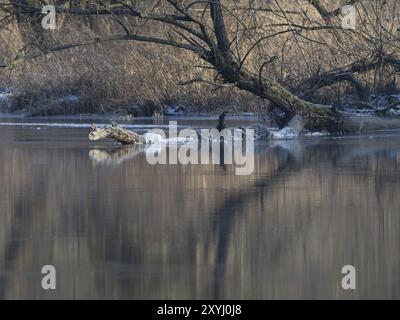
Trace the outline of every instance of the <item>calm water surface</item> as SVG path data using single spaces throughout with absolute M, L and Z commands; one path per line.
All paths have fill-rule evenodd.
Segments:
M 87 140 L 88 128 L 63 128 L 36 125 L 26 126 L 0 125 L 0 298 L 135 299 L 196 299 L 361 298 L 400 298 L 400 131 L 341 138 L 312 138 L 290 141 L 256 143 L 255 173 L 248 176 L 235 176 L 233 165 L 149 165 L 143 152 L 132 147 L 119 147 L 110 141 L 92 142 Z M 48 264 L 55 265 L 57 272 L 57 290 L 49 292 L 41 289 L 41 267 Z M 349 263 L 357 268 L 357 290 L 345 291 L 341 289 L 341 267 Z M 203 126 L 204 123 L 185 121 L 184 125 Z

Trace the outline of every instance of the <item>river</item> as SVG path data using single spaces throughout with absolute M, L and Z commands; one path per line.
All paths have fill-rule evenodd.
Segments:
M 254 171 L 251 175 L 239 176 L 234 174 L 234 165 L 149 165 L 145 154 L 130 147 L 121 147 L 110 141 L 88 141 L 89 121 L 81 120 L 67 122 L 62 119 L 48 120 L 0 119 L 0 299 L 309 299 L 400 298 L 400 131 L 389 131 L 357 136 L 300 138 L 288 141 L 256 141 Z M 43 290 L 41 269 L 45 264 L 56 267 L 57 290 Z M 341 269 L 346 264 L 356 268 L 356 290 L 343 290 Z M 212 125 L 210 120 L 188 119 L 177 124 L 198 128 Z M 153 120 L 135 121 L 138 129 L 152 127 Z

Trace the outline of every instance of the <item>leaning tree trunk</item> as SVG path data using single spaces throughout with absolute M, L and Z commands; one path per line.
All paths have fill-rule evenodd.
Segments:
M 274 81 L 240 68 L 240 66 L 225 56 L 217 55 L 215 53 L 202 57 L 208 62 L 213 65 L 226 81 L 233 84 L 240 89 L 250 92 L 264 99 L 271 101 L 283 111 L 287 116 L 286 125 L 296 114 L 303 118 L 305 128 L 314 131 L 321 130 L 333 133 L 340 133 L 387 129 L 400 128 L 400 119 L 390 119 L 372 115 L 364 116 L 360 116 L 340 111 L 331 106 L 312 103 L 304 100 L 298 97 L 282 86 Z
M 337 133 L 356 132 L 387 129 L 400 128 L 400 119 L 393 119 L 370 115 L 357 115 L 341 111 L 333 107 L 329 106 L 312 103 L 301 99 L 277 83 L 268 79 L 259 77 L 244 71 L 241 71 L 236 85 L 241 89 L 249 91 L 273 102 L 289 115 L 288 122 L 295 115 L 299 115 L 305 120 L 305 128 L 313 131 L 320 130 L 324 130 L 333 133 Z
M 239 75 L 237 83 L 238 87 L 247 91 L 253 92 L 263 98 L 271 101 L 282 108 L 289 116 L 289 121 L 295 114 L 299 115 L 305 120 L 305 128 L 313 131 L 322 130 L 338 133 L 355 132 L 387 129 L 400 128 L 400 119 L 392 119 L 371 115 L 357 115 L 340 111 L 331 106 L 322 105 L 308 102 L 296 96 L 286 89 L 277 83 L 268 79 L 253 75 L 242 70 Z
M 234 61 L 230 48 L 220 2 L 219 0 L 213 0 L 210 4 L 216 41 L 217 45 L 212 48 L 212 50 L 204 54 L 202 58 L 211 64 L 224 79 L 228 82 L 243 90 L 250 92 L 262 98 L 267 99 L 272 102 L 286 113 L 287 124 L 296 114 L 303 118 L 305 128 L 312 130 L 324 130 L 330 132 L 353 132 L 367 130 L 394 128 L 400 128 L 400 120 L 387 119 L 387 121 L 377 116 L 359 117 L 346 113 L 342 112 L 331 106 L 322 105 L 308 102 L 298 97 L 282 86 L 274 81 L 260 74 L 256 75 L 244 69 Z

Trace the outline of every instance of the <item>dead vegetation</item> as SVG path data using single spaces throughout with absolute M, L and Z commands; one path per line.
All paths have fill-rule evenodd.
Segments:
M 189 110 L 217 111 L 227 108 L 231 111 L 246 110 L 256 110 L 260 107 L 273 109 L 268 98 L 263 102 L 249 93 L 242 91 L 193 52 L 182 50 L 169 46 L 163 47 L 156 44 L 130 41 L 107 41 L 109 35 L 141 34 L 177 41 L 195 46 L 200 43 L 186 30 L 153 18 L 133 19 L 131 14 L 121 14 L 122 10 L 129 7 L 124 1 L 96 2 L 88 1 L 66 14 L 72 8 L 59 0 L 61 21 L 56 31 L 24 40 L 21 34 L 30 34 L 25 30 L 31 26 L 15 22 L 2 29 L 1 36 L 5 39 L 12 37 L 13 41 L 3 41 L 3 64 L 8 65 L 19 54 L 26 57 L 37 52 L 44 42 L 50 47 L 55 48 L 61 44 L 90 42 L 91 44 L 64 51 L 55 50 L 52 54 L 15 64 L 11 72 L 2 72 L 2 86 L 15 88 L 17 92 L 14 108 L 28 108 L 32 114 L 48 113 L 108 112 L 124 108 L 130 113 L 139 112 L 152 113 L 156 109 L 169 104 L 178 104 Z M 396 1 L 221 1 L 230 54 L 240 67 L 253 74 L 263 76 L 283 86 L 301 98 L 316 103 L 333 105 L 341 109 L 341 97 L 351 93 L 357 95 L 361 103 L 371 94 L 398 92 L 399 52 L 399 5 Z M 177 14 L 172 5 L 177 1 L 150 1 L 136 3 L 131 9 L 154 14 Z M 340 7 L 345 4 L 355 4 L 357 19 L 355 30 L 343 30 L 340 25 Z M 213 38 L 218 36 L 204 17 L 209 14 L 205 4 L 192 5 L 187 1 L 183 4 L 190 8 L 190 15 L 200 19 L 207 31 Z M 73 95 L 80 96 L 79 102 L 72 103 L 58 98 Z M 33 9 L 36 1 L 30 1 Z M 18 50 L 25 45 L 23 52 Z
M 178 49 L 162 47 L 149 43 L 119 42 L 86 46 L 57 53 L 17 64 L 10 70 L 0 72 L 0 88 L 12 88 L 14 93 L 9 111 L 26 111 L 33 115 L 46 115 L 92 113 L 130 113 L 134 115 L 153 115 L 155 110 L 159 111 L 167 105 L 174 105 L 187 112 L 217 112 L 228 108 L 233 112 L 243 110 L 256 110 L 258 100 L 250 94 L 231 88 L 224 88 L 216 90 L 198 83 L 191 86 L 182 86 L 178 84 L 183 74 L 192 77 L 211 73 L 200 69 L 193 69 L 193 64 L 199 61 L 193 54 Z M 76 22 L 64 25 L 55 37 L 60 37 L 67 41 L 79 41 L 98 37 L 111 27 L 108 22 L 103 20 L 97 24 L 95 29 L 80 18 Z M 10 61 L 16 57 L 23 45 L 17 24 L 13 23 L 0 32 L 0 52 L 4 62 Z M 75 95 L 79 100 L 67 99 Z

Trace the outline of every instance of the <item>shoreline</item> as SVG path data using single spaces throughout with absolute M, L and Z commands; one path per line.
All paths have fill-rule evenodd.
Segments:
M 33 116 L 28 113 L 12 113 L 0 112 L 0 119 L 18 119 L 41 120 L 51 119 L 54 120 L 106 120 L 119 121 L 128 123 L 137 120 L 149 120 L 158 121 L 167 119 L 168 120 L 214 120 L 218 119 L 219 113 L 209 112 L 190 112 L 177 115 L 166 114 L 166 115 L 154 117 L 155 116 L 141 116 L 135 117 L 123 116 L 115 113 L 99 114 L 75 114 L 57 115 L 37 116 Z M 225 117 L 229 120 L 239 120 L 243 119 L 250 120 L 257 120 L 258 116 L 257 113 L 247 112 L 229 114 Z

